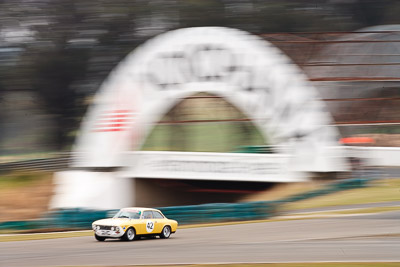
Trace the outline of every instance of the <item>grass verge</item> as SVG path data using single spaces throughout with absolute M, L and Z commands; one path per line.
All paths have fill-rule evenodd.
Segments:
M 85 231 L 78 231 L 66 232 L 48 233 L 26 234 L 20 234 L 0 235 L 0 242 L 21 241 L 37 240 L 48 239 L 65 238 L 76 237 L 89 236 L 93 235 L 93 231 L 89 230 Z
M 395 201 L 400 201 L 400 178 L 395 178 L 393 179 L 386 179 L 373 181 L 370 187 L 348 190 L 335 193 L 306 200 L 284 204 L 282 208 L 285 210 L 292 210 L 314 208 L 328 207 L 346 205 L 360 204 L 384 202 Z

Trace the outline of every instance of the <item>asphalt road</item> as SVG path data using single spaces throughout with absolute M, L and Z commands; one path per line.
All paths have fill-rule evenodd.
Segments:
M 400 168 L 396 167 L 388 168 L 390 167 L 384 167 L 386 168 L 381 168 L 382 176 L 382 178 L 399 178 L 400 176 Z
M 186 229 L 181 229 L 168 240 L 158 239 L 146 239 L 130 242 L 113 241 L 98 242 L 92 237 L 81 237 L 30 241 L 6 242 L 0 242 L 0 267 L 23 266 L 117 265 L 152 264 L 232 263 L 257 262 L 298 262 L 343 261 L 395 261 L 400 262 L 400 211 L 395 211 L 372 215 L 347 216 L 334 218 L 284 221 L 244 224 Z

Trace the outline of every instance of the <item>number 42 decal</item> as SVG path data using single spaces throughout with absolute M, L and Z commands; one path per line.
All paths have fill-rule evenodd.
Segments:
M 154 222 L 150 221 L 147 221 L 146 226 L 146 231 L 149 233 L 153 231 L 154 229 Z

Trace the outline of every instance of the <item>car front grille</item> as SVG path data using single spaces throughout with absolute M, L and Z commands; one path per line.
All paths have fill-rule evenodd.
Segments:
M 100 230 L 111 230 L 111 226 L 104 226 L 100 225 Z

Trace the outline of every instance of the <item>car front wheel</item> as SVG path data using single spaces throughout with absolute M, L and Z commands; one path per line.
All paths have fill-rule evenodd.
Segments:
M 165 226 L 162 231 L 160 237 L 164 239 L 165 239 L 169 238 L 171 234 L 171 230 L 170 226 Z
M 106 238 L 104 237 L 99 236 L 95 234 L 95 239 L 99 241 L 105 241 Z
M 129 228 L 122 237 L 123 240 L 129 241 L 133 241 L 135 239 L 136 235 L 135 230 L 133 228 Z

